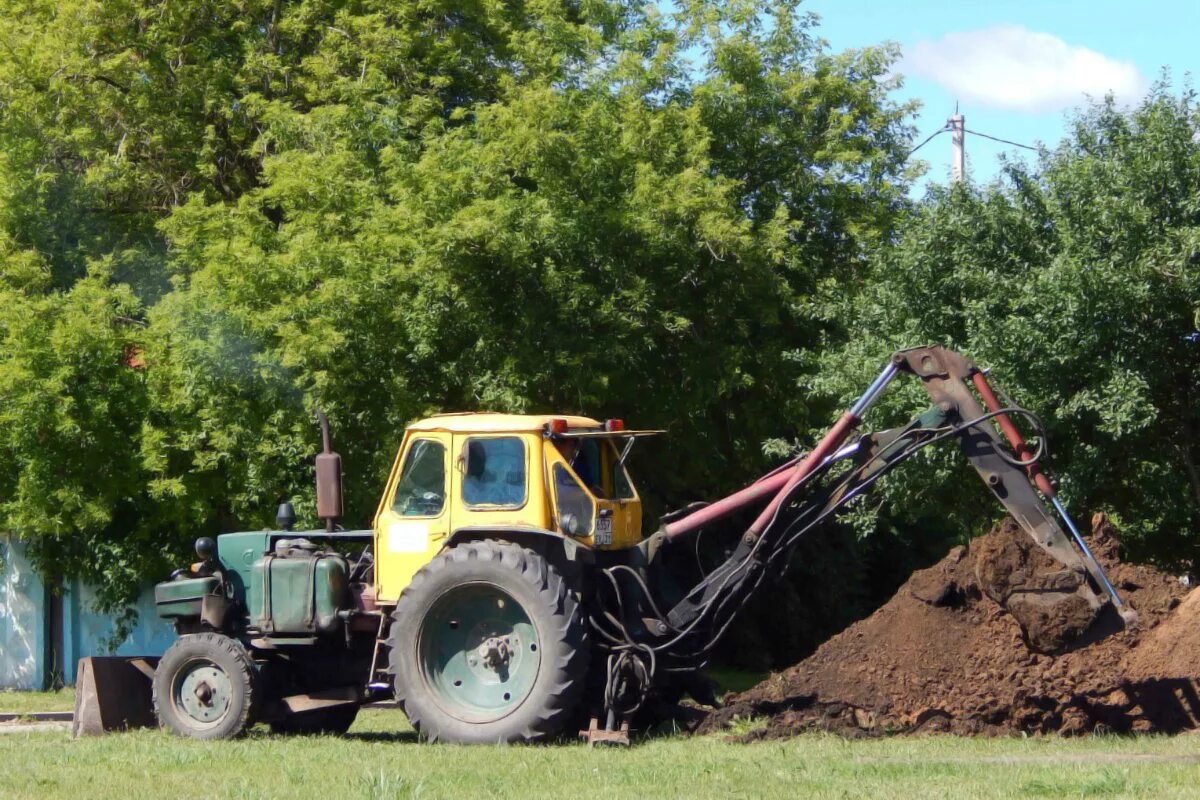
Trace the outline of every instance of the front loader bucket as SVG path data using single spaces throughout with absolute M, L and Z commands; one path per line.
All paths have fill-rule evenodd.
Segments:
M 76 698 L 72 730 L 75 737 L 101 735 L 113 731 L 157 725 L 152 703 L 152 680 L 158 657 L 87 657 L 79 660 L 76 678 Z

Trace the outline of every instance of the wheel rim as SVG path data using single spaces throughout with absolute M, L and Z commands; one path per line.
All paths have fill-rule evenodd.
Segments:
M 513 712 L 532 692 L 540 668 L 541 646 L 535 627 L 518 601 L 497 585 L 482 583 L 471 583 L 452 588 L 437 599 L 422 622 L 418 638 L 419 662 L 423 678 L 437 704 L 448 714 L 464 721 L 476 723 L 495 721 Z
M 176 673 L 171 694 L 172 703 L 179 715 L 188 725 L 198 728 L 212 727 L 220 723 L 228 712 L 233 696 L 233 684 L 229 676 L 219 665 L 207 659 L 196 659 L 187 663 Z

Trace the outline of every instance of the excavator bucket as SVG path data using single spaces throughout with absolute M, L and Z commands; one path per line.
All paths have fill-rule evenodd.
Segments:
M 87 657 L 79 660 L 76 676 L 76 698 L 72 730 L 75 737 L 101 735 L 114 731 L 157 725 L 152 703 L 152 681 L 158 657 Z
M 1002 406 L 984 371 L 961 355 L 937 346 L 898 351 L 893 357 L 894 365 L 919 377 L 936 406 L 957 412 L 959 419 L 972 422 L 958 436 L 962 451 L 1027 538 L 1003 554 L 995 554 L 978 578 L 990 595 L 1013 614 L 1033 648 L 1055 653 L 1092 640 L 1103 632 L 1136 625 L 1137 613 L 1125 605 L 1062 504 L 1053 485 L 1039 465 L 1040 451 L 1034 452 L 1013 423 L 1012 417 L 1027 411 Z M 1054 560 L 1057 569 L 1036 568 L 1035 549 Z
M 1078 555 L 1065 564 L 1054 555 L 1043 549 L 1010 517 L 997 526 L 989 536 L 971 545 L 975 555 L 975 573 L 978 586 L 992 600 L 1009 612 L 1020 627 L 1028 646 L 1037 652 L 1060 653 L 1095 640 L 1114 630 L 1110 598 L 1096 592 L 1089 586 L 1087 565 Z

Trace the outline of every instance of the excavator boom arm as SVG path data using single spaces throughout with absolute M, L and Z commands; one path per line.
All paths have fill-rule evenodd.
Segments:
M 670 519 L 646 544 L 644 552 L 651 563 L 661 547 L 753 503 L 766 500 L 765 506 L 740 539 L 730 556 L 663 614 L 647 619 L 650 637 L 633 635 L 611 610 L 598 626 L 616 642 L 624 639 L 641 651 L 654 653 L 655 661 L 683 670 L 699 667 L 748 598 L 772 575 L 783 571 L 800 537 L 872 487 L 877 480 L 923 448 L 947 438 L 956 438 L 963 452 L 991 492 L 1033 541 L 1064 568 L 1056 587 L 1079 595 L 1097 612 L 1111 602 L 1128 625 L 1135 620 L 1076 530 L 1038 462 L 1044 451 L 1044 436 L 1037 452 L 1031 450 L 1012 420 L 1016 416 L 1036 417 L 1024 409 L 1002 406 L 982 370 L 957 352 L 934 346 L 898 351 L 856 403 L 844 413 L 813 450 L 727 498 Z M 856 437 L 854 432 L 878 396 L 902 372 L 918 377 L 932 400 L 931 408 L 904 427 Z M 1059 513 L 1076 541 L 1069 539 L 1046 503 Z M 1007 446 L 995 429 L 997 424 L 1008 440 Z

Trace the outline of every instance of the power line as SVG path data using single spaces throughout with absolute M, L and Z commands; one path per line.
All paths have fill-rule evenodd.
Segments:
M 951 129 L 948 123 L 943 127 L 931 134 L 924 140 L 905 155 L 905 161 L 919 150 L 939 135 Z
M 963 128 L 964 133 L 978 136 L 1001 143 L 1036 152 L 1040 152 L 1039 148 L 976 131 Z M 940 135 L 948 131 L 953 130 L 949 122 L 945 126 L 935 131 L 906 153 L 905 160 L 909 158 L 931 141 Z
M 1017 142 L 993 136 L 964 128 L 964 132 L 1002 143 L 1025 149 L 1036 152 L 1040 152 L 1038 148 Z

